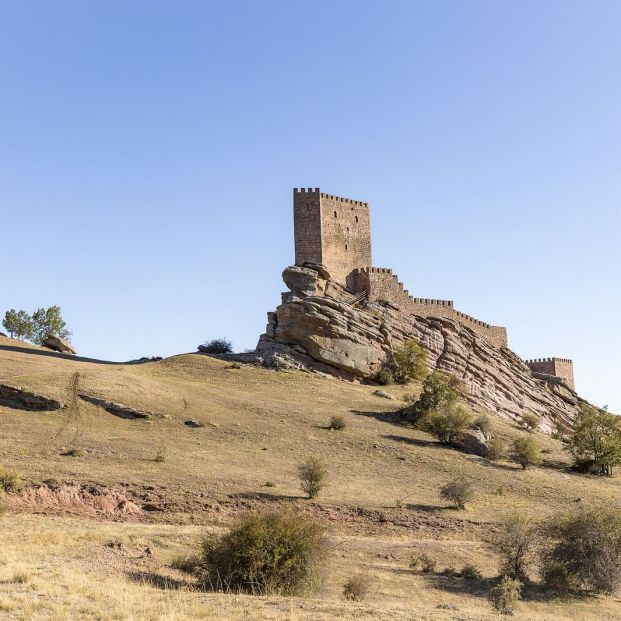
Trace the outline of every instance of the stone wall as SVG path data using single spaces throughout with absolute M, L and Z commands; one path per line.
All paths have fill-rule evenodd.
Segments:
M 421 298 L 412 297 L 394 273 L 389 268 L 360 268 L 354 271 L 351 278 L 352 290 L 356 292 L 367 291 L 369 302 L 387 302 L 397 309 L 423 317 L 443 317 L 456 320 L 470 328 L 476 333 L 486 338 L 489 342 L 497 347 L 508 347 L 506 327 L 493 326 L 459 311 L 454 308 L 453 301 Z
M 294 189 L 294 217 L 296 264 L 301 265 L 306 262 L 321 263 L 327 266 L 332 279 L 345 285 L 354 268 L 371 266 L 371 238 L 369 208 L 367 203 L 320 192 L 319 188 L 311 189 Z
M 571 359 L 559 358 L 553 357 L 549 358 L 536 359 L 525 361 L 526 363 L 533 372 L 557 377 L 566 383 L 570 388 L 575 389 L 573 367 L 573 363 Z

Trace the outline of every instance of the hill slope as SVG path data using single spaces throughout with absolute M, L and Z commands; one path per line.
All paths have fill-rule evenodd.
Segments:
M 9 511 L 3 518 L 6 561 L 0 568 L 0 608 L 20 618 L 161 618 L 174 619 L 247 618 L 492 619 L 483 584 L 467 585 L 457 577 L 413 575 L 407 568 L 412 551 L 424 549 L 436 557 L 439 568 L 475 562 L 487 578 L 496 574 L 496 562 L 480 541 L 501 514 L 517 509 L 541 516 L 557 509 L 575 506 L 576 498 L 588 504 L 617 502 L 619 482 L 571 475 L 563 470 L 568 459 L 560 443 L 543 434 L 536 437 L 546 451 L 544 467 L 523 472 L 510 464 L 494 464 L 441 447 L 428 435 L 404 426 L 392 414 L 401 404 L 373 395 L 374 388 L 298 372 L 276 372 L 248 365 L 236 369 L 228 362 L 193 353 L 141 365 L 120 365 L 81 361 L 0 343 L 0 383 L 13 384 L 69 403 L 74 373 L 79 373 L 79 391 L 154 413 L 148 420 L 126 420 L 79 399 L 77 409 L 36 412 L 0 406 L 3 433 L 0 442 L 0 462 L 21 472 L 28 488 L 4 499 Z M 235 516 L 253 507 L 287 507 L 313 514 L 327 524 L 334 546 L 324 593 L 313 599 L 257 598 L 200 593 L 189 590 L 191 579 L 168 566 L 175 555 L 193 551 L 203 533 L 229 525 Z M 617 598 L 588 599 L 574 604 L 553 604 L 530 599 L 522 603 L 517 619 L 614 619 L 620 610 Z M 296 464 L 310 454 L 325 459 L 331 473 L 331 484 L 317 502 L 302 499 L 295 474 Z M 449 510 L 437 495 L 438 486 L 459 473 L 475 482 L 478 497 L 467 511 Z M 344 581 L 354 570 L 364 570 L 374 578 L 374 593 L 362 604 L 345 603 L 339 595 Z M 508 438 L 523 433 L 502 419 L 494 419 L 497 436 Z M 332 414 L 343 414 L 348 426 L 339 433 L 323 428 Z M 390 387 L 387 391 L 400 399 L 405 389 Z M 206 425 L 195 429 L 183 423 L 190 419 Z M 85 451 L 77 456 L 62 455 L 75 447 Z M 154 461 L 158 451 L 165 461 Z

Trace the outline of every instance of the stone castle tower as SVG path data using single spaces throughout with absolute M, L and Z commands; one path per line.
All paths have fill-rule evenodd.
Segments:
M 391 269 L 372 267 L 372 256 L 370 214 L 368 203 L 321 192 L 319 188 L 295 188 L 293 192 L 295 255 L 296 266 L 306 263 L 321 264 L 327 268 L 331 280 L 342 286 L 358 300 L 363 299 L 388 305 L 404 312 L 424 317 L 444 317 L 452 319 L 466 326 L 498 348 L 508 348 L 507 328 L 489 324 L 455 309 L 452 300 L 441 300 L 412 297 Z M 557 377 L 574 389 L 573 366 L 572 360 L 557 358 L 526 361 L 533 373 Z

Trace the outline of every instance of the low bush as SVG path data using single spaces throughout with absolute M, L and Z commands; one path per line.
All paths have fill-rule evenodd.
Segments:
M 487 415 L 484 414 L 477 417 L 472 424 L 472 428 L 480 431 L 483 436 L 486 440 L 490 441 L 492 437 L 492 427 L 491 418 Z
M 469 412 L 464 407 L 456 405 L 452 405 L 428 412 L 419 420 L 418 425 L 419 428 L 433 435 L 443 444 L 448 445 L 452 445 L 462 438 L 467 429 L 469 428 L 472 422 L 472 418 Z
M 429 574 L 435 572 L 436 561 L 426 553 L 422 552 L 416 552 L 411 555 L 409 566 L 411 570 L 417 573 Z
M 519 600 L 522 584 L 519 580 L 512 578 L 508 576 L 504 576 L 499 584 L 492 588 L 488 594 L 488 599 L 492 607 L 498 612 L 502 614 L 509 615 L 513 614 Z
M 252 513 L 243 517 L 224 535 L 209 537 L 203 542 L 201 560 L 201 584 L 208 589 L 258 594 L 299 595 L 316 590 L 321 585 L 327 550 L 323 527 L 312 520 L 302 516 L 284 513 Z
M 480 580 L 482 577 L 481 573 L 475 565 L 471 564 L 467 564 L 462 568 L 461 573 L 461 577 L 467 580 L 471 581 Z
M 363 573 L 357 573 L 349 578 L 344 585 L 343 590 L 343 597 L 348 600 L 358 602 L 364 600 L 370 591 L 371 583 L 369 576 Z
M 217 338 L 207 342 L 201 347 L 201 351 L 212 354 L 225 354 L 232 353 L 233 349 L 232 342 L 225 338 Z
M 394 350 L 392 354 L 391 369 L 394 380 L 400 384 L 405 384 L 412 380 L 417 380 L 422 381 L 427 376 L 428 370 L 426 361 L 427 359 L 427 352 L 420 344 L 412 340 L 405 342 L 402 346 Z
M 461 509 L 465 509 L 467 503 L 471 502 L 475 495 L 474 485 L 464 477 L 457 477 L 440 488 L 440 496 L 444 499 L 455 504 L 456 508 Z
M 445 374 L 439 371 L 434 371 L 425 378 L 420 396 L 416 402 L 406 410 L 406 414 L 410 421 L 414 422 L 418 421 L 421 417 L 430 412 L 452 407 L 456 405 L 459 398 L 463 393 L 463 383 L 455 376 Z
M 154 461 L 157 462 L 162 463 L 166 461 L 168 454 L 168 448 L 165 446 L 161 446 L 156 449 L 155 457 L 154 455 Z
M 374 383 L 385 386 L 394 383 L 394 377 L 392 372 L 390 368 L 383 368 L 377 373 L 373 379 Z
M 541 579 L 543 587 L 555 596 L 567 596 L 578 588 L 576 577 L 569 571 L 565 564 L 555 561 L 549 561 L 542 566 L 541 571 Z
M 501 440 L 496 438 L 492 438 L 487 445 L 487 449 L 486 458 L 492 461 L 500 461 L 506 457 L 506 446 Z
M 331 417 L 329 425 L 329 429 L 334 430 L 341 430 L 345 429 L 346 425 L 345 418 L 339 415 L 335 415 Z
M 509 456 L 512 461 L 520 465 L 524 470 L 531 466 L 541 465 L 542 459 L 539 446 L 533 438 L 529 437 L 519 437 L 514 440 L 509 450 Z
M 0 466 L 0 489 L 6 492 L 14 492 L 19 490 L 22 486 L 22 480 L 20 474 L 15 470 L 8 469 L 1 465 Z
M 522 415 L 522 424 L 528 431 L 533 432 L 538 428 L 539 424 L 539 420 L 536 415 L 529 413 L 525 413 L 527 414 Z
M 309 498 L 315 498 L 318 494 L 327 484 L 327 477 L 328 473 L 325 464 L 319 459 L 315 457 L 310 457 L 298 466 L 298 476 L 300 480 L 302 490 L 307 494 Z

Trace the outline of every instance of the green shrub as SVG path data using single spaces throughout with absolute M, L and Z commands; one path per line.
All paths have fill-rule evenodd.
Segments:
M 22 480 L 20 475 L 17 471 L 5 468 L 4 466 L 0 465 L 0 489 L 6 492 L 13 492 L 18 491 L 22 486 Z
M 370 590 L 371 584 L 369 576 L 363 573 L 357 573 L 349 578 L 344 585 L 343 590 L 343 595 L 346 600 L 358 602 L 364 600 Z
M 202 571 L 201 580 L 204 587 L 210 589 L 257 594 L 298 595 L 315 590 L 321 583 L 327 548 L 323 527 L 308 518 L 292 514 L 280 513 L 252 513 L 243 517 L 224 535 L 209 537 L 203 542 L 201 560 Z
M 417 401 L 410 407 L 406 409 L 405 413 L 408 419 L 414 422 L 418 421 L 421 417 L 430 412 L 441 410 L 445 408 L 451 408 L 456 405 L 459 398 L 463 392 L 463 385 L 461 381 L 454 376 L 445 374 L 438 371 L 434 371 L 428 375 L 423 383 L 421 394 Z
M 511 514 L 502 520 L 498 529 L 488 537 L 488 546 L 501 558 L 501 573 L 512 578 L 526 579 L 528 568 L 531 562 L 536 541 L 536 528 L 527 516 L 520 514 Z
M 621 584 L 621 509 L 602 507 L 588 509 L 556 515 L 549 519 L 542 529 L 544 541 L 541 553 L 542 576 L 550 573 L 558 578 L 563 566 L 567 583 L 581 589 L 601 593 L 613 593 Z
M 205 353 L 216 354 L 227 354 L 233 352 L 233 347 L 231 341 L 225 338 L 217 338 L 210 341 L 206 342 L 201 346 L 200 351 Z
M 488 442 L 487 447 L 486 458 L 492 461 L 500 461 L 506 457 L 506 449 L 505 445 L 501 440 L 496 438 L 493 438 Z
M 345 418 L 339 415 L 335 415 L 331 417 L 329 425 L 329 429 L 334 430 L 343 430 L 346 426 Z
M 504 576 L 499 584 L 492 588 L 488 594 L 488 599 L 492 607 L 499 613 L 509 615 L 513 614 L 520 596 L 522 584 L 519 580 L 512 578 L 508 576 Z
M 391 367 L 393 377 L 396 382 L 400 384 L 405 384 L 412 380 L 422 380 L 426 377 L 428 372 L 427 363 L 427 352 L 420 344 L 412 340 L 405 342 L 402 346 L 394 350 L 392 354 Z
M 426 553 L 415 552 L 411 555 L 409 566 L 411 570 L 417 573 L 429 574 L 435 572 L 436 561 Z
M 556 596 L 565 596 L 576 590 L 578 586 L 576 578 L 568 569 L 565 564 L 555 561 L 549 561 L 542 567 L 541 572 L 542 583 L 545 589 L 551 592 Z
M 310 457 L 298 466 L 298 476 L 300 480 L 302 489 L 310 498 L 315 498 L 318 494 L 327 484 L 327 469 L 324 463 L 319 459 L 315 457 Z
M 538 465 L 542 463 L 542 459 L 539 446 L 533 438 L 529 437 L 519 437 L 514 440 L 509 450 L 509 456 L 512 461 L 520 465 L 522 469 L 526 469 L 530 466 Z
M 447 405 L 440 409 L 429 411 L 419 420 L 418 425 L 419 428 L 435 436 L 442 444 L 451 445 L 462 438 L 466 430 L 470 427 L 472 420 L 470 413 L 463 407 L 458 405 Z
M 440 488 L 440 496 L 444 499 L 455 504 L 456 508 L 461 509 L 465 509 L 466 503 L 471 502 L 475 495 L 475 489 L 473 484 L 464 477 L 457 477 Z

